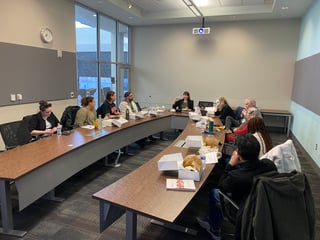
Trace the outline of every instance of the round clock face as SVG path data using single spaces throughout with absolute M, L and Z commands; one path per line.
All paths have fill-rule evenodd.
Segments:
M 43 42 L 48 43 L 52 42 L 53 38 L 53 36 L 52 31 L 48 28 L 42 28 L 40 31 L 40 35 Z

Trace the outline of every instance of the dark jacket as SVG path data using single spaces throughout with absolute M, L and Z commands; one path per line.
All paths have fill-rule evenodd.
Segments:
M 102 105 L 97 109 L 97 114 L 102 116 L 100 117 L 104 118 L 107 114 L 114 115 L 118 115 L 119 113 L 119 112 L 115 104 L 116 103 L 111 103 L 106 100 L 107 101 L 104 101 Z
M 182 109 L 182 105 L 184 101 L 184 99 L 181 99 L 177 101 L 173 104 L 172 108 L 174 109 L 178 109 L 177 108 L 180 110 Z M 194 110 L 194 104 L 193 100 L 188 100 L 187 104 L 189 109 Z
M 255 178 L 253 187 L 243 209 L 241 235 L 241 240 L 266 240 L 286 239 L 295 240 L 311 240 L 315 239 L 315 210 L 311 190 L 306 176 L 302 173 L 295 171 L 291 173 L 274 173 L 262 175 Z
M 29 126 L 29 130 L 30 132 L 34 130 L 45 130 L 46 128 L 46 124 L 42 117 L 40 112 L 37 112 L 39 113 L 33 115 L 30 121 Z M 57 126 L 59 122 L 59 121 L 55 115 L 53 114 L 55 113 L 51 113 L 47 120 L 51 123 L 52 127 L 53 128 Z
M 229 116 L 230 116 L 234 118 L 234 112 L 231 107 L 227 104 L 226 104 L 221 111 L 216 111 L 215 114 L 217 116 L 222 120 L 224 121 L 228 115 Z
M 257 160 L 255 161 L 249 161 L 245 163 L 235 166 L 227 165 L 224 174 L 220 177 L 219 187 L 221 191 L 227 193 L 231 193 L 231 197 L 239 206 L 239 208 L 236 219 L 236 239 L 240 239 L 241 223 L 241 218 L 244 204 L 250 192 L 253 185 L 254 177 L 261 174 L 268 172 L 277 171 L 275 164 L 271 161 L 267 159 Z

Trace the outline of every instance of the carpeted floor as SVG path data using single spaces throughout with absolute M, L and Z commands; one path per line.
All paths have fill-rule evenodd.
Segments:
M 167 131 L 166 136 L 170 141 L 157 141 L 156 143 L 147 145 L 143 151 L 135 144 L 130 145 L 129 151 L 135 153 L 134 156 L 121 156 L 121 167 L 115 168 L 111 168 L 104 166 L 99 162 L 96 163 L 72 177 L 62 184 L 56 190 L 57 196 L 65 199 L 62 203 L 54 202 L 41 199 L 20 212 L 14 209 L 14 220 L 16 229 L 29 231 L 22 240 L 114 240 L 125 239 L 125 216 L 122 217 L 110 227 L 102 233 L 99 233 L 99 216 L 98 201 L 91 198 L 92 194 L 124 176 L 144 163 L 168 146 L 177 135 L 171 131 Z M 150 219 L 138 215 L 138 227 L 137 231 L 139 240 L 169 239 L 204 239 L 212 239 L 207 233 L 199 227 L 194 216 L 202 216 L 207 215 L 208 203 L 208 193 L 210 189 L 216 186 L 218 177 L 222 170 L 217 165 L 207 182 L 188 206 L 178 219 L 177 223 L 187 227 L 192 228 L 198 231 L 197 236 L 192 236 L 164 228 L 150 223 Z M 296 145 L 298 154 L 302 165 L 303 170 L 307 175 L 310 182 L 313 193 L 316 206 L 316 225 L 317 239 L 320 239 L 320 200 L 319 175 L 309 162 L 308 158 L 303 149 Z M 284 142 L 288 138 L 283 134 L 273 133 L 272 137 L 274 145 Z M 18 238 L 0 236 L 0 240 L 13 240 Z

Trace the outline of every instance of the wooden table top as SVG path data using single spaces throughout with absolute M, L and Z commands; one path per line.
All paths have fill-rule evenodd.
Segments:
M 141 124 L 145 122 L 167 117 L 178 116 L 186 117 L 188 115 L 181 113 L 174 113 L 166 112 L 156 117 L 149 117 L 138 120 L 130 120 L 120 128 L 116 127 L 106 127 L 101 130 L 91 130 L 80 128 L 74 129 L 70 135 L 64 135 L 60 136 L 54 135 L 10 150 L 0 153 L 0 179 L 11 180 L 16 180 L 20 177 L 59 157 L 84 145 L 103 137 L 109 136 L 116 132 Z
M 149 161 L 131 173 L 93 195 L 95 199 L 106 201 L 114 205 L 126 208 L 138 213 L 144 215 L 160 220 L 164 220 L 169 222 L 173 222 L 196 194 L 208 177 L 214 166 L 213 164 L 206 166 L 205 172 L 199 182 L 195 182 L 196 187 L 196 191 L 192 192 L 182 191 L 174 191 L 166 190 L 166 178 L 177 178 L 177 176 L 167 175 L 167 172 L 160 172 L 157 165 L 158 161 L 164 154 L 177 153 L 181 152 L 183 156 L 185 156 L 190 153 L 188 148 L 175 147 L 175 143 L 180 140 L 184 139 L 189 135 L 201 135 L 201 129 L 195 127 L 195 123 L 190 120 L 187 126 L 180 136 L 168 147 Z M 224 142 L 224 132 L 220 132 L 219 138 L 222 143 Z M 222 121 L 216 119 L 217 123 Z

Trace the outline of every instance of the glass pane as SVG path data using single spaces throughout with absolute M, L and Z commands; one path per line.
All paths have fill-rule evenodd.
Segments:
M 81 101 L 82 97 L 88 96 L 92 96 L 94 97 L 96 101 L 96 105 L 98 105 L 98 90 L 97 92 L 98 86 L 98 64 L 95 62 L 83 61 L 79 60 L 77 61 L 78 79 L 78 104 L 81 105 Z
M 112 62 L 116 62 L 116 21 L 113 20 L 103 16 L 100 16 L 100 60 L 103 61 Z
M 116 64 L 107 64 L 101 63 L 100 66 L 100 74 L 101 78 L 100 85 L 101 88 L 100 93 L 100 103 L 101 103 L 105 100 L 106 94 L 109 91 L 115 91 L 116 93 L 116 85 L 117 81 L 116 80 Z
M 119 89 L 118 98 L 119 100 L 122 99 L 125 92 L 129 91 L 130 88 L 129 85 L 130 70 L 129 68 L 125 68 L 121 67 L 119 71 L 120 77 L 119 75 L 119 80 L 118 85 L 119 83 Z
M 87 9 L 76 4 L 75 8 L 75 12 L 76 40 L 76 45 L 77 57 L 80 58 L 90 59 L 97 60 L 97 16 L 96 12 Z
M 118 56 L 118 62 L 129 64 L 129 28 L 128 26 L 121 23 L 119 23 L 118 28 L 118 51 L 119 55 Z

